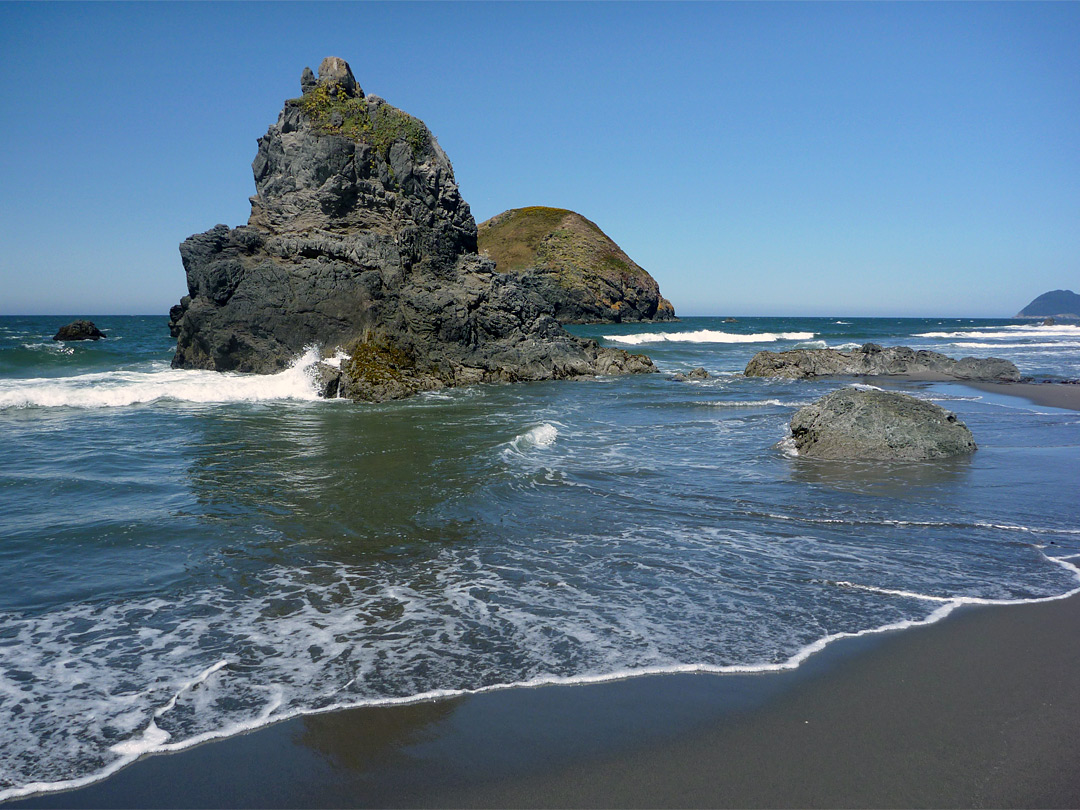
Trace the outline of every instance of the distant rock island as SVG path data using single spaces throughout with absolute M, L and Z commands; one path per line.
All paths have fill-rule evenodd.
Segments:
M 319 368 L 324 392 L 373 401 L 401 397 L 423 390 L 476 382 L 556 379 L 589 375 L 656 371 L 650 359 L 569 335 L 559 326 L 552 306 L 538 292 L 477 254 L 477 228 L 467 203 L 461 198 L 450 161 L 424 123 L 361 89 L 345 61 L 331 56 L 321 62 L 318 78 L 306 67 L 301 78 L 302 96 L 287 101 L 276 122 L 260 140 L 253 167 L 256 189 L 248 225 L 231 229 L 223 224 L 185 240 L 180 247 L 189 293 L 170 312 L 170 330 L 178 342 L 173 367 L 270 373 L 282 369 L 312 345 L 328 358 L 340 350 L 349 357 Z
M 1021 380 L 1019 370 L 1011 361 L 998 358 L 981 358 L 967 357 L 956 360 L 940 353 L 927 350 L 914 350 L 908 347 L 883 347 L 871 342 L 853 351 L 842 351 L 834 349 L 798 349 L 780 352 L 760 351 L 751 358 L 744 371 L 745 376 L 796 379 L 839 376 L 882 376 L 901 375 L 918 379 L 958 379 L 1013 382 Z
M 552 305 L 556 319 L 563 323 L 608 323 L 675 320 L 675 312 L 670 302 L 662 297 L 656 280 L 635 262 L 593 222 L 575 212 L 564 209 L 535 206 L 508 210 L 480 224 L 478 230 L 478 243 L 481 254 L 495 261 L 497 272 L 515 275 Z
M 54 341 L 70 341 L 91 340 L 95 341 L 107 337 L 105 333 L 98 329 L 93 322 L 86 320 L 76 320 L 60 328 L 53 338 Z
M 1014 317 L 1018 319 L 1041 319 L 1049 317 L 1056 319 L 1080 319 L 1080 296 L 1070 290 L 1056 290 L 1041 294 L 1025 307 Z

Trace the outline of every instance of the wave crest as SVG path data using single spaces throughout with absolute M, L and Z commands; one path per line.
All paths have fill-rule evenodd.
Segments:
M 782 340 L 811 340 L 816 334 L 812 332 L 784 332 L 774 333 L 770 332 L 746 334 L 741 334 L 703 329 L 689 332 L 654 332 L 623 335 L 602 335 L 605 340 L 631 345 L 670 342 L 701 343 L 747 343 L 774 342 Z

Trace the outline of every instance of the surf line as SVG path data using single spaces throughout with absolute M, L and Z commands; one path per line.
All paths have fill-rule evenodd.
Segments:
M 737 664 L 733 665 L 679 664 L 573 676 L 546 675 L 523 681 L 472 688 L 436 689 L 410 696 L 362 699 L 342 702 L 318 708 L 295 708 L 274 715 L 283 702 L 280 690 L 275 690 L 271 699 L 255 718 L 175 742 L 166 742 L 167 738 L 147 739 L 147 732 L 155 728 L 159 735 L 168 733 L 156 728 L 155 720 L 174 707 L 181 694 L 205 681 L 228 664 L 225 660 L 219 661 L 182 685 L 167 704 L 155 711 L 150 723 L 140 738 L 113 746 L 110 750 L 122 755 L 100 771 L 83 777 L 55 782 L 37 782 L 0 791 L 0 802 L 11 799 L 80 788 L 103 780 L 145 755 L 176 752 L 213 740 L 225 738 L 298 717 L 357 708 L 406 705 L 521 688 L 535 688 L 544 686 L 600 684 L 653 675 L 676 674 L 762 674 L 794 670 L 810 657 L 835 642 L 847 638 L 857 638 L 935 624 L 959 608 L 968 605 L 1006 606 L 1060 601 L 1080 594 L 1080 567 L 1069 560 L 1080 559 L 1080 553 L 1054 557 L 1041 553 L 1046 560 L 1063 567 L 1073 575 L 1079 585 L 1064 593 L 1052 596 L 1014 600 L 971 597 L 943 597 L 845 582 L 834 582 L 830 584 L 936 603 L 940 605 L 923 619 L 903 620 L 872 628 L 829 634 L 808 644 L 784 661 L 770 664 Z

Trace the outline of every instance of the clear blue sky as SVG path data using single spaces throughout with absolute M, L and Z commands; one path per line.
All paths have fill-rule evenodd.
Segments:
M 1080 286 L 1080 3 L 370 4 L 0 4 L 0 314 L 163 313 L 186 291 L 177 245 L 191 233 L 247 222 L 256 141 L 299 87 L 301 69 L 333 54 L 349 60 L 362 87 L 426 121 L 446 151 L 478 222 L 511 207 L 546 205 L 571 208 L 592 219 L 653 275 L 681 314 L 796 314 L 1009 316 L 1044 290 Z

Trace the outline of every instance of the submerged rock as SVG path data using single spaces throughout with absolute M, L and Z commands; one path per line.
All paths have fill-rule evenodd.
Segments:
M 369 400 L 403 397 L 421 390 L 475 382 L 553 379 L 589 375 L 656 371 L 650 359 L 569 335 L 556 323 L 553 307 L 534 290 L 495 270 L 495 263 L 477 255 L 476 226 L 467 203 L 460 197 L 450 161 L 424 123 L 362 90 L 345 61 L 331 57 L 322 62 L 317 79 L 308 68 L 301 77 L 302 97 L 288 100 L 277 121 L 260 140 L 253 166 L 256 188 L 247 225 L 231 229 L 222 225 L 187 239 L 180 248 L 190 293 L 170 311 L 170 329 L 178 343 L 172 366 L 271 373 L 284 368 L 309 345 L 319 346 L 325 358 L 342 350 L 351 357 L 342 363 L 335 394 Z M 326 372 L 319 385 L 329 394 L 334 373 Z
M 93 322 L 86 320 L 77 320 L 61 327 L 53 338 L 54 341 L 64 341 L 97 340 L 108 336 L 99 330 Z
M 535 206 L 505 211 L 478 226 L 478 243 L 481 253 L 495 261 L 498 272 L 516 275 L 553 306 L 556 319 L 563 323 L 607 323 L 675 320 L 674 307 L 661 294 L 654 278 L 636 263 L 594 223 L 577 213 L 563 209 Z
M 939 406 L 908 395 L 892 392 L 846 388 L 831 393 L 798 411 L 791 420 L 790 429 L 799 456 L 828 459 L 922 460 L 969 454 L 977 449 L 969 429 L 952 413 Z
M 744 372 L 746 376 L 798 379 L 823 376 L 890 375 L 903 375 L 912 377 L 943 378 L 996 381 L 1020 381 L 1020 372 L 1014 364 L 1004 359 L 967 357 L 957 360 L 936 352 L 902 347 L 885 348 L 873 343 L 868 343 L 854 351 L 843 351 L 832 349 L 799 349 L 781 352 L 760 351 L 750 360 Z

